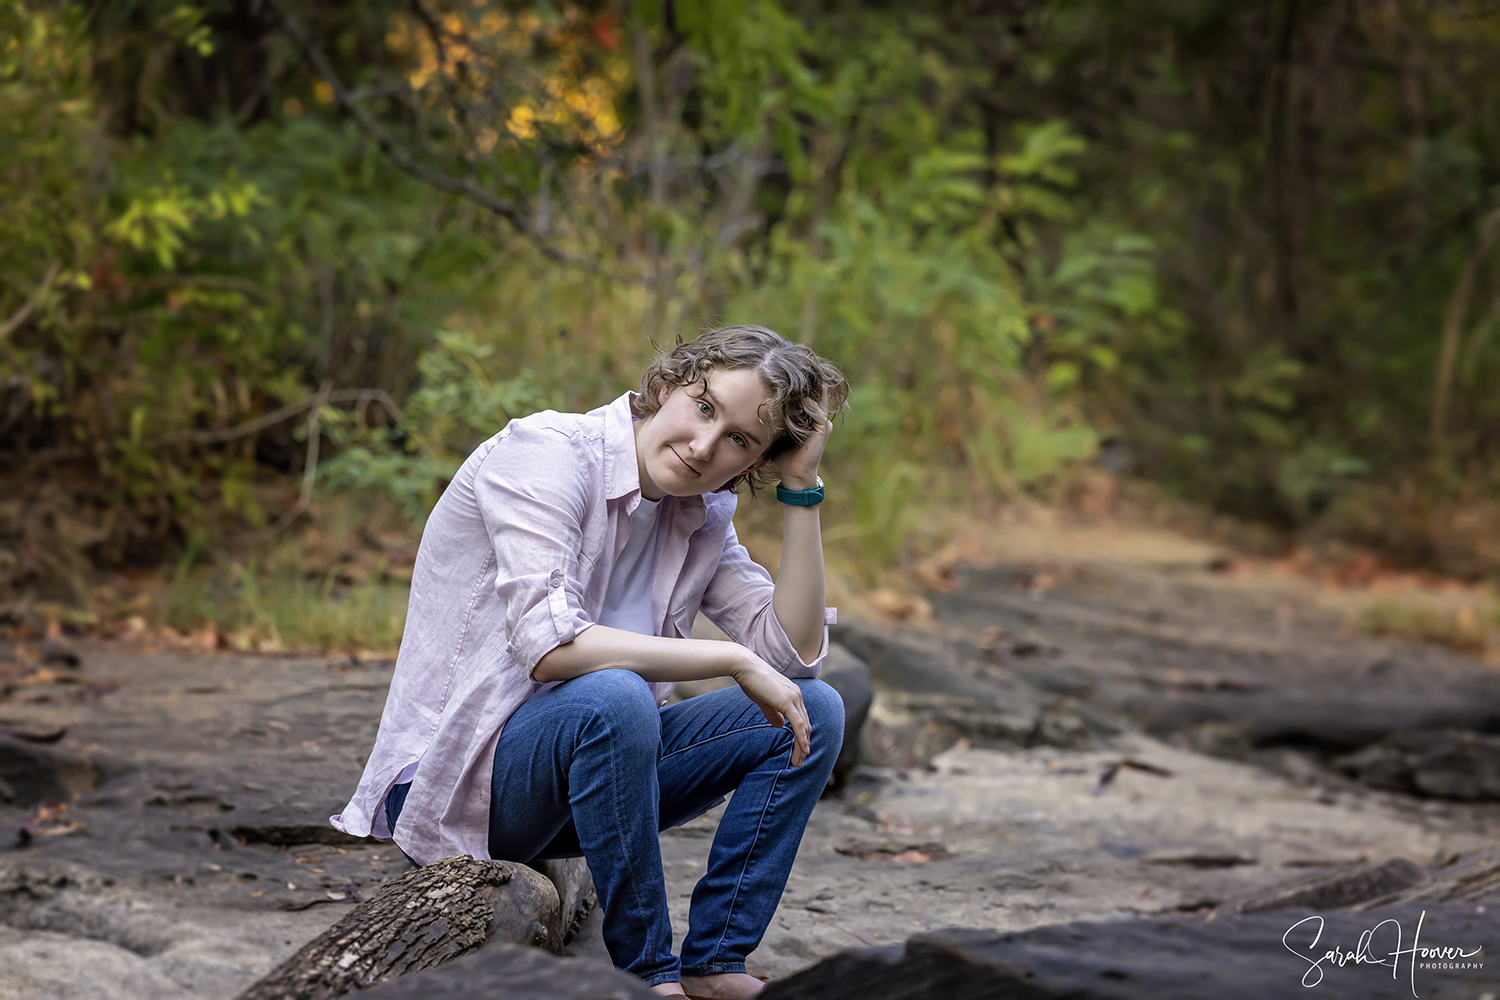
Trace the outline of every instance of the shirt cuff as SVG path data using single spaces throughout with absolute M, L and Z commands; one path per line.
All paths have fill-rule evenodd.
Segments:
M 507 651 L 529 677 L 538 661 L 554 648 L 571 641 L 582 631 L 593 624 L 577 606 L 569 602 L 564 583 L 565 576 L 561 569 L 552 571 L 549 577 L 546 595 L 522 615 L 509 639 Z
M 774 628 L 769 629 L 771 642 L 781 647 L 776 661 L 784 665 L 778 668 L 784 675 L 795 679 L 817 677 L 821 669 L 821 664 L 829 649 L 829 633 L 828 624 L 836 623 L 836 608 L 825 608 L 820 649 L 812 661 L 804 661 L 777 618 L 773 605 L 769 609 Z

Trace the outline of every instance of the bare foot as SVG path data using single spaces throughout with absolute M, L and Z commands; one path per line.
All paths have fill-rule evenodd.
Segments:
M 702 977 L 683 976 L 682 987 L 684 991 L 694 996 L 717 998 L 725 1000 L 745 1000 L 758 996 L 765 988 L 765 983 L 753 976 L 743 973 L 726 973 Z
M 655 993 L 665 996 L 684 996 L 684 991 L 683 986 L 677 982 L 673 982 L 655 985 L 649 988 Z

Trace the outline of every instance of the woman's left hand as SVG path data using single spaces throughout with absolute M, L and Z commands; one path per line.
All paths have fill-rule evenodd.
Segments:
M 827 414 L 827 392 L 825 388 L 819 403 L 809 403 L 809 411 L 815 422 L 815 430 L 801 445 L 772 461 L 780 476 L 781 485 L 790 490 L 813 489 L 816 485 L 818 468 L 832 430 L 832 423 Z

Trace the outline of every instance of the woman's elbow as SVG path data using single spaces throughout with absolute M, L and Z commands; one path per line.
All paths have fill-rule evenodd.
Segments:
M 824 626 L 820 623 L 815 632 L 807 635 L 799 635 L 792 643 L 794 649 L 804 664 L 811 664 L 823 651 Z
M 533 680 L 542 683 L 547 683 L 569 679 L 572 675 L 567 672 L 567 655 L 565 651 L 568 644 L 562 644 L 554 648 L 542 656 L 537 662 L 530 675 Z
M 532 679 L 544 683 L 566 681 L 613 663 L 619 657 L 612 655 L 615 651 L 610 642 L 611 630 L 597 631 L 591 624 L 580 629 L 569 641 L 558 644 L 538 659 L 531 673 Z

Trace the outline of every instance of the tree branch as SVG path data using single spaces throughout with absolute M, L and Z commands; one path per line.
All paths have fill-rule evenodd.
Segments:
M 60 261 L 52 261 L 41 282 L 18 311 L 0 327 L 0 341 L 2 341 L 26 321 L 54 282 L 60 270 L 61 265 Z
M 446 64 L 447 56 L 443 37 L 445 33 L 435 17 L 431 14 L 420 0 L 410 0 L 410 5 L 417 16 L 424 24 L 435 46 L 439 65 Z
M 321 434 L 320 429 L 321 409 L 327 404 L 331 390 L 331 383 L 325 380 L 310 405 L 307 426 L 308 443 L 301 489 L 296 503 L 287 511 L 267 530 L 267 534 L 275 534 L 285 529 L 309 507 L 312 498 L 319 459 Z
M 380 402 L 398 423 L 404 421 L 404 415 L 387 391 L 378 389 L 362 388 L 330 391 L 319 403 L 320 394 L 316 394 L 234 427 L 222 430 L 197 431 L 158 441 L 148 447 L 157 448 L 186 443 L 208 444 L 224 442 L 251 435 L 300 413 L 315 405 L 352 402 L 361 403 L 361 410 L 371 402 Z
M 317 401 L 319 395 L 315 394 L 298 402 L 287 405 L 255 419 L 227 429 L 194 431 L 145 443 L 144 450 L 152 451 L 184 444 L 215 444 L 246 437 L 304 412 Z M 404 414 L 389 393 L 381 389 L 361 388 L 330 391 L 324 403 L 329 404 L 356 402 L 361 415 L 371 402 L 379 402 L 397 423 L 405 423 Z M 42 463 L 68 461 L 87 457 L 92 453 L 81 445 L 45 449 L 26 456 L 12 456 L 24 462 L 23 468 L 28 470 Z
M 138 291 L 149 292 L 172 287 L 201 288 L 212 290 L 221 290 L 236 292 L 264 300 L 270 298 L 269 290 L 254 281 L 229 275 L 178 273 L 170 273 L 146 279 L 135 286 Z
M 512 201 L 502 198 L 467 179 L 455 177 L 419 163 L 402 148 L 395 141 L 354 97 L 345 86 L 321 52 L 295 23 L 280 0 L 269 0 L 269 5 L 276 14 L 284 29 L 319 75 L 332 89 L 338 103 L 398 168 L 437 188 L 464 196 L 507 220 L 522 233 L 530 232 L 525 213 Z M 542 244 L 541 250 L 550 257 L 561 259 L 561 254 Z

